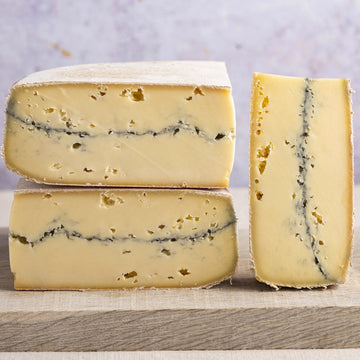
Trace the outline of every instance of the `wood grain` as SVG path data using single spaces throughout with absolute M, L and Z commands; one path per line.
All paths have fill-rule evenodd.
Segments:
M 184 289 L 123 291 L 119 290 L 91 291 L 14 291 L 8 261 L 7 228 L 0 228 L 0 351 L 107 351 L 172 350 L 221 350 L 252 349 L 353 348 L 360 347 L 360 258 L 355 248 L 353 264 L 347 284 L 326 289 L 300 290 L 281 289 L 277 291 L 257 282 L 254 278 L 248 253 L 248 231 L 240 226 L 244 224 L 248 196 L 244 195 L 241 203 L 239 199 L 235 203 L 238 209 L 240 257 L 238 269 L 232 283 L 226 282 L 211 289 L 193 290 Z M 356 229 L 355 246 L 359 241 L 360 230 Z
M 76 352 L 66 353 L 42 352 L 26 352 L 21 353 L 17 352 L 12 352 L 0 353 L 0 360 L 64 360 L 140 360 L 200 360 L 261 360 L 322 360 L 341 360 L 345 359 L 350 360 L 358 360 L 360 357 L 360 349 L 335 349 L 303 350 L 253 350 L 231 351 L 157 351 L 141 352 L 137 351 L 127 352 Z

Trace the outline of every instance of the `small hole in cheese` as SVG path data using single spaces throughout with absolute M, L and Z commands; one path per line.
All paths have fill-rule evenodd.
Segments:
M 315 219 L 315 223 L 318 224 L 323 224 L 323 220 L 321 215 L 315 211 L 313 211 L 312 214 Z
M 189 275 L 190 273 L 190 271 L 189 270 L 185 268 L 181 268 L 179 271 L 180 274 L 184 276 Z
M 267 144 L 269 145 L 259 147 L 257 150 L 257 158 L 265 158 L 265 159 L 269 157 L 272 147 L 272 143 Z
M 130 94 L 130 98 L 131 100 L 136 102 L 140 101 L 144 101 L 144 93 L 142 88 L 138 88 L 137 90 L 132 90 Z
M 126 273 L 123 275 L 125 279 L 127 279 L 132 278 L 137 276 L 137 272 L 136 271 L 132 271 L 128 273 Z
M 124 203 L 124 201 L 121 197 L 117 196 L 114 195 L 116 194 L 110 193 L 104 193 L 100 194 L 100 206 L 103 207 L 108 207 Z
M 78 143 L 74 143 L 72 146 L 73 149 L 79 149 L 80 148 L 82 144 L 77 142 Z
M 63 167 L 62 166 L 60 163 L 54 163 L 51 167 L 51 169 L 55 170 L 59 170 Z
M 295 238 L 302 242 L 303 240 L 300 234 L 301 233 L 296 233 L 295 236 Z
M 194 95 L 198 95 L 205 96 L 205 94 L 200 87 L 195 87 L 193 91 Z
M 167 256 L 170 256 L 171 255 L 170 250 L 169 250 L 165 248 L 164 247 L 161 251 L 161 253 Z
M 52 113 L 56 110 L 54 108 L 50 107 L 49 108 L 45 108 L 44 111 L 46 114 Z
M 262 108 L 266 108 L 264 107 L 268 106 L 269 102 L 269 99 L 267 95 L 266 98 L 265 96 L 262 102 Z
M 120 94 L 121 97 L 127 97 L 129 94 L 131 90 L 129 89 L 124 89 Z
M 257 200 L 262 200 L 263 196 L 263 193 L 259 191 L 256 191 L 256 196 Z
M 266 164 L 267 163 L 266 160 L 262 160 L 261 162 L 260 160 L 258 167 L 260 174 L 263 174 L 264 170 L 265 170 Z
M 221 133 L 218 133 L 215 138 L 215 140 L 219 140 L 225 137 L 225 134 Z
M 105 194 L 102 194 L 102 201 L 105 205 L 109 206 L 113 206 L 115 204 L 115 200 Z

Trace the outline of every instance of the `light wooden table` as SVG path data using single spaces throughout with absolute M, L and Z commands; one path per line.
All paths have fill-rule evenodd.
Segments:
M 11 353 L 0 353 L 0 360 L 100 360 L 358 360 L 360 357 L 360 350 L 356 349 L 333 349 L 311 350 L 245 350 L 223 351 L 170 351 L 116 352 L 97 352 L 57 353 L 51 352 Z
M 211 289 L 193 290 L 186 289 L 122 291 L 118 290 L 92 291 L 14 291 L 8 262 L 7 235 L 8 215 L 12 197 L 11 192 L 0 192 L 0 351 L 136 351 L 132 352 L 121 352 L 123 359 L 143 359 L 145 355 L 150 359 L 216 359 L 238 359 L 239 351 L 218 352 L 214 350 L 231 350 L 250 349 L 241 353 L 242 359 L 284 359 L 291 355 L 295 359 L 315 359 L 360 358 L 359 349 L 339 350 L 345 348 L 360 348 L 360 254 L 356 245 L 360 240 L 356 239 L 353 266 L 346 284 L 325 289 L 307 290 L 295 290 L 283 289 L 276 291 L 254 280 L 248 250 L 248 198 L 246 189 L 232 189 L 239 220 L 239 266 L 231 284 L 226 282 Z M 106 352 L 106 357 L 97 357 L 93 353 L 68 354 L 70 359 L 116 359 L 119 354 Z M 43 359 L 37 354 L 17 354 L 0 353 L 0 359 Z M 275 350 L 257 351 L 261 349 L 339 349 L 335 350 L 302 351 L 294 350 L 289 351 Z M 360 205 L 360 187 L 356 191 L 356 203 Z M 157 350 L 182 350 L 174 352 L 166 352 Z M 360 236 L 360 229 L 356 229 L 356 238 Z M 203 350 L 189 353 L 185 350 Z M 356 213 L 356 224 L 359 217 Z

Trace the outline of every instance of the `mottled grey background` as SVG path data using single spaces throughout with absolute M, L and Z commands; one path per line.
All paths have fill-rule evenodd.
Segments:
M 360 90 L 360 1 L 342 0 L 335 1 L 323 0 L 314 1 L 268 0 L 252 1 L 222 0 L 123 0 L 85 0 L 0 0 L 0 112 L 3 113 L 8 90 L 12 83 L 29 73 L 48 68 L 74 64 L 85 63 L 150 60 L 226 60 L 232 83 L 237 115 L 237 139 L 236 158 L 231 180 L 231 186 L 246 186 L 248 176 L 248 125 L 251 78 L 254 71 L 309 77 L 344 77 L 352 79 L 352 88 Z M 354 93 L 353 98 L 355 147 L 355 166 L 356 180 L 360 181 L 359 135 L 360 128 L 358 118 L 360 111 L 359 93 Z M 0 188 L 13 188 L 18 177 L 6 170 L 1 161 L 0 166 Z M 2 134 L 3 119 L 0 128 Z

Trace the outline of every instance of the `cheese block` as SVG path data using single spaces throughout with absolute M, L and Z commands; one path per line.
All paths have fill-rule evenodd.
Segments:
M 10 219 L 9 234 L 10 262 L 16 289 L 76 289 L 99 288 L 144 288 L 202 287 L 217 283 L 232 276 L 237 260 L 236 218 L 230 193 L 222 189 L 216 190 L 121 188 L 81 188 L 39 185 L 20 180 L 13 202 Z
M 353 226 L 353 165 L 351 103 L 349 81 L 342 79 L 314 79 L 279 76 L 255 73 L 252 86 L 250 138 L 250 218 L 252 255 L 257 279 L 274 287 L 287 286 L 296 288 L 325 286 L 344 282 L 348 271 L 352 248 Z
M 6 126 L 4 138 L 5 163 L 10 170 L 41 183 L 58 184 L 119 186 L 198 187 L 227 187 L 233 163 L 235 139 L 235 121 L 231 85 L 223 62 L 170 62 L 116 63 L 74 66 L 48 70 L 32 74 L 19 81 L 11 88 L 6 110 Z

